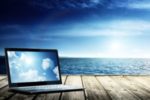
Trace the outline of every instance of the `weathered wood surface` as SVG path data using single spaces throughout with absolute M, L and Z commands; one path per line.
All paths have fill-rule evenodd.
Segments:
M 84 99 L 91 100 L 150 100 L 150 76 L 98 76 L 80 75 L 68 75 L 62 77 L 63 84 L 68 84 L 72 85 L 81 86 L 85 88 L 85 91 L 68 92 L 62 93 L 50 93 L 46 94 L 30 95 L 26 95 L 17 93 L 13 93 L 8 91 L 8 84 L 7 77 L 5 76 L 0 76 L 0 100 L 86 100 Z

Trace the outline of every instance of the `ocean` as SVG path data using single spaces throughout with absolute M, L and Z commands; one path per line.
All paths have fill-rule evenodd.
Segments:
M 144 58 L 111 58 L 61 58 L 61 64 L 60 62 L 61 68 L 61 72 L 64 74 L 83 74 L 106 75 L 150 75 L 150 59 Z
M 64 74 L 74 74 L 97 75 L 150 75 L 150 59 L 145 58 L 128 58 L 130 59 L 124 58 L 60 58 L 61 73 Z M 0 73 L 5 75 L 6 71 L 4 59 L 4 57 L 0 57 Z

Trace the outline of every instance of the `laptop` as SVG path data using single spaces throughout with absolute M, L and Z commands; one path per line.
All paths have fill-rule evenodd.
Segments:
M 13 48 L 5 48 L 5 54 L 8 77 L 9 86 L 9 90 L 12 91 L 31 94 L 36 93 L 53 93 L 60 92 L 79 91 L 83 91 L 84 89 L 84 88 L 76 86 L 67 85 L 63 85 L 62 82 L 60 68 L 58 53 L 58 51 L 54 49 L 41 49 Z

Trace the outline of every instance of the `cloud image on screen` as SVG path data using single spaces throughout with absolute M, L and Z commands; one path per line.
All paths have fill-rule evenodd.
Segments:
M 55 56 L 55 54 L 47 52 L 29 52 L 13 51 L 9 51 L 8 53 L 9 65 L 10 71 L 10 75 L 12 83 L 32 82 L 43 81 L 52 81 L 59 80 L 59 73 L 57 59 Z

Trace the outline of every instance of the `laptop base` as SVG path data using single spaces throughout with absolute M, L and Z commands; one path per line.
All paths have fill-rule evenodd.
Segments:
M 16 92 L 26 94 L 38 94 L 47 93 L 51 93 L 66 92 L 81 91 L 85 91 L 84 88 L 80 87 L 73 86 L 67 85 L 61 85 L 61 88 L 55 88 L 49 89 L 51 88 L 47 89 L 36 89 L 38 88 L 32 89 L 28 89 L 16 87 L 17 88 L 10 88 L 9 91 L 14 92 Z M 63 88 L 64 87 L 66 88 Z

